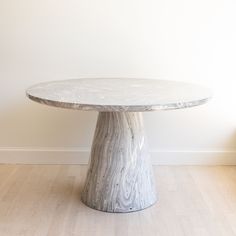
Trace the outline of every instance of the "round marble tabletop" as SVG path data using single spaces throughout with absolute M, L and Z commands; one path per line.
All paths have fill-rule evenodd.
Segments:
M 164 80 L 146 79 L 120 78 L 88 78 L 84 79 L 74 79 L 48 82 L 37 84 L 27 89 L 26 93 L 29 98 L 37 102 L 53 106 L 60 107 L 83 110 L 110 111 L 137 111 L 141 112 L 145 111 L 160 110 L 177 109 L 195 106 L 205 103 L 211 96 L 208 89 L 198 85 L 188 83 Z

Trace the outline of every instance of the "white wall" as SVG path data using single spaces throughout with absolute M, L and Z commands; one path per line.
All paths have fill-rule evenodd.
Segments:
M 221 163 L 236 163 L 236 20 L 236 0 L 230 0 L 132 0 L 42 0 L 38 1 L 30 0 L 0 0 L 0 7 L 0 153 L 0 162 L 14 162 L 44 160 L 41 162 L 63 162 L 65 156 L 78 151 L 79 155 L 70 156 L 67 160 L 77 162 L 80 155 L 86 160 L 87 152 L 91 144 L 97 114 L 93 112 L 70 111 L 45 106 L 31 102 L 25 96 L 25 89 L 32 84 L 44 81 L 83 77 L 143 77 L 195 82 L 210 87 L 214 92 L 214 97 L 209 104 L 185 110 L 145 113 L 145 122 L 150 145 L 154 158 L 159 158 L 157 162 L 166 164 L 177 163 L 183 164 L 206 163 L 214 164 Z M 47 160 L 48 150 L 53 155 L 53 159 Z

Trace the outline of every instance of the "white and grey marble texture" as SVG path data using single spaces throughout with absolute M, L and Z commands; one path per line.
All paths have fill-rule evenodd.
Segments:
M 162 80 L 144 79 L 116 78 L 101 78 L 87 79 L 88 78 L 59 81 L 55 81 L 37 84 L 27 89 L 26 93 L 29 98 L 37 102 L 53 106 L 72 109 L 85 110 L 85 111 L 92 110 L 99 111 L 98 119 L 93 141 L 90 159 L 90 164 L 82 196 L 82 201 L 90 207 L 99 210 L 109 212 L 130 212 L 144 209 L 154 204 L 156 200 L 156 196 L 152 172 L 150 165 L 146 138 L 144 130 L 141 112 L 157 110 L 165 110 L 185 108 L 200 105 L 208 101 L 211 95 L 208 89 L 201 86 L 187 83 Z
M 152 170 L 149 159 L 149 155 L 143 125 L 142 114 L 137 112 L 100 112 L 98 118 L 91 153 L 90 165 L 82 195 L 82 201 L 90 207 L 98 210 L 110 212 L 126 212 L 137 211 L 148 207 L 154 204 L 156 200 L 156 196 Z
M 27 89 L 26 93 L 29 98 L 37 102 L 53 106 L 73 109 L 103 111 L 121 111 L 140 112 L 158 110 L 162 110 L 177 109 L 195 106 L 205 103 L 209 99 L 211 95 L 208 89 L 198 85 L 187 83 L 164 80 L 146 79 L 120 78 L 87 78 L 85 79 L 76 79 L 57 81 L 48 82 L 37 84 Z

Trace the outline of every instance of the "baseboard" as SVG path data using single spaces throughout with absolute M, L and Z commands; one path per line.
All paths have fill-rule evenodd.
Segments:
M 87 164 L 88 162 L 90 150 L 85 148 L 78 149 L 74 149 L 44 148 L 35 148 L 31 149 L 27 148 L 0 148 L 0 164 Z M 150 150 L 153 165 L 159 165 L 236 165 L 236 151 L 160 151 Z

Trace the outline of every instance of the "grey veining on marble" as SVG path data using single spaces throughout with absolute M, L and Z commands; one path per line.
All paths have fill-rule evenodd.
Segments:
M 198 85 L 188 83 L 164 80 L 146 79 L 120 78 L 89 78 L 84 79 L 76 79 L 57 81 L 48 82 L 37 84 L 27 89 L 26 93 L 29 98 L 37 102 L 53 106 L 74 109 L 85 110 L 108 111 L 145 111 L 160 110 L 177 109 L 195 106 L 205 103 L 209 99 L 211 95 L 208 89 Z
M 154 186 L 152 169 L 150 165 L 149 157 L 143 125 L 142 114 L 137 112 L 100 112 L 98 117 L 91 153 L 90 164 L 82 196 L 82 201 L 90 207 L 98 210 L 110 212 L 128 212 L 140 210 L 148 207 L 154 204 L 156 200 L 155 188 Z

